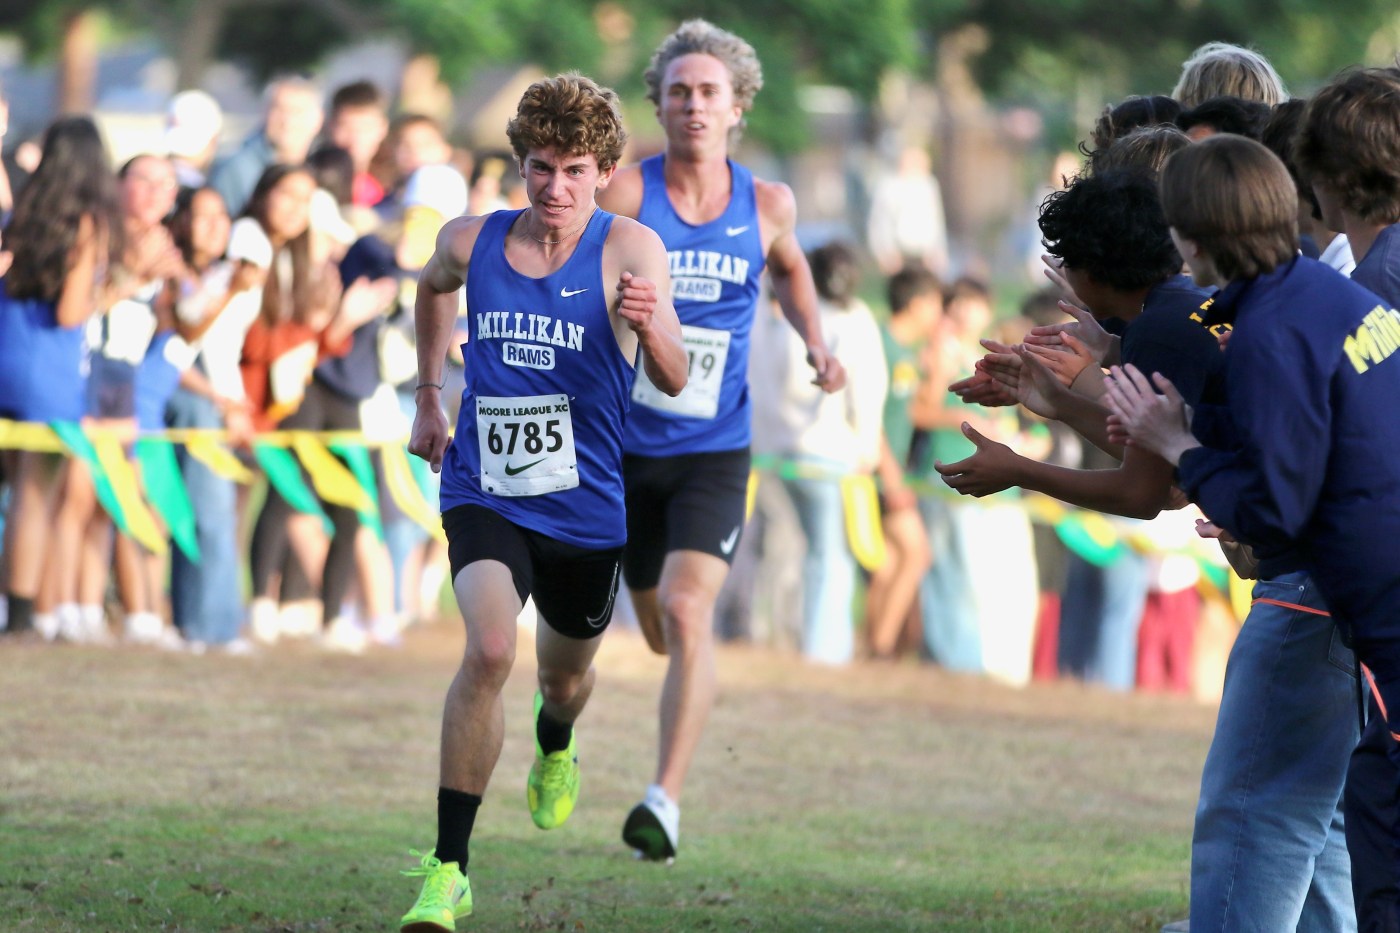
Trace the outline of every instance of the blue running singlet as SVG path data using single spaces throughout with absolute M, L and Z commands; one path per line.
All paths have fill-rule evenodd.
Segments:
M 608 309 L 614 289 L 602 280 L 602 253 L 614 216 L 598 209 L 590 219 L 572 255 L 560 269 L 542 278 L 530 278 L 512 268 L 505 257 L 505 237 L 521 211 L 499 211 L 485 218 L 473 250 L 467 274 L 468 341 L 463 346 L 466 385 L 455 435 L 443 461 L 440 503 L 443 512 L 462 504 L 484 505 L 519 526 L 576 546 L 594 549 L 620 547 L 625 541 L 625 511 L 621 470 L 623 424 L 636 369 L 618 348 Z
M 639 368 L 626 427 L 627 453 L 655 457 L 736 450 L 750 445 L 751 407 L 747 377 L 750 337 L 764 262 L 753 176 L 745 167 L 730 161 L 731 197 L 725 213 L 707 224 L 693 225 L 680 218 L 669 199 L 664 176 L 664 155 L 642 161 L 643 197 L 638 219 L 659 234 L 668 252 L 674 304 L 680 320 L 690 363 L 688 385 L 677 398 L 668 397 L 655 388 Z
M 0 417 L 39 422 L 60 420 L 77 421 L 85 415 L 89 359 L 85 324 L 69 327 L 58 326 L 55 316 L 55 302 L 36 299 L 10 298 L 0 277 Z
M 192 365 L 197 352 L 174 331 L 159 331 L 152 338 L 142 361 L 136 370 L 134 380 L 135 414 L 140 431 L 157 431 L 165 428 L 165 408 L 178 387 L 183 373 Z

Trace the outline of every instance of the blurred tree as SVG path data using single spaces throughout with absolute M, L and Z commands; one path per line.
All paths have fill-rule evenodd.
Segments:
M 798 89 L 805 84 L 833 84 L 848 88 L 864 101 L 872 101 L 879 91 L 881 79 L 889 69 L 911 67 L 915 61 L 916 33 L 909 0 L 868 0 L 859 4 L 843 0 L 773 0 L 760 4 L 742 0 L 625 0 L 624 5 L 638 17 L 637 60 L 628 89 L 640 95 L 642 71 L 657 43 L 684 18 L 703 17 L 742 36 L 754 46 L 763 65 L 765 85 L 748 123 L 751 136 L 781 155 L 798 151 L 809 142 L 807 122 L 798 101 Z
M 980 86 L 989 93 L 1044 100 L 1098 99 L 1093 110 L 1130 94 L 1170 93 L 1183 61 L 1194 48 L 1208 41 L 1226 41 L 1255 48 L 1268 57 L 1294 92 L 1303 94 L 1342 66 L 1368 60 L 1368 46 L 1380 30 L 1397 19 L 1394 0 L 1336 0 L 1323 6 L 1312 0 L 1050 0 L 1035 7 L 1032 16 L 1022 0 L 914 0 L 914 17 L 928 34 L 939 35 L 974 23 L 986 31 L 987 43 L 972 65 Z
M 904 68 L 932 79 L 943 39 L 973 24 L 986 32 L 985 48 L 969 60 L 972 73 L 984 89 L 1028 99 L 1103 97 L 1105 102 L 1130 93 L 1168 90 L 1186 53 L 1211 38 L 1252 45 L 1269 55 L 1286 79 L 1299 88 L 1365 56 L 1368 42 L 1396 16 L 1392 0 L 1335 0 L 1323 7 L 1314 0 L 1050 0 L 1030 8 L 1021 0 L 771 0 L 760 5 L 744 0 L 42 0 L 0 0 L 0 31 L 17 33 L 33 55 L 66 50 L 64 105 L 72 108 L 90 100 L 90 71 L 73 59 L 90 55 L 93 11 L 153 32 L 177 55 L 180 86 L 196 85 L 209 63 L 219 57 L 239 59 L 261 78 L 280 70 L 313 67 L 330 49 L 365 36 L 400 35 L 413 52 L 436 56 L 445 80 L 456 81 L 482 65 L 529 60 L 549 70 L 571 68 L 601 74 L 635 100 L 643 66 L 655 43 L 681 19 L 702 15 L 751 40 L 764 62 L 767 85 L 750 123 L 752 136 L 782 153 L 800 148 L 807 138 L 796 90 L 804 83 L 838 84 L 871 101 L 889 68 Z
M 400 35 L 413 52 L 436 57 L 444 79 L 452 83 L 484 65 L 527 60 L 549 70 L 576 69 L 592 74 L 601 66 L 628 96 L 641 91 L 641 72 L 655 44 L 682 19 L 701 15 L 734 30 L 753 43 L 765 65 L 766 87 L 751 124 L 752 135 L 780 152 L 796 151 L 806 142 L 805 122 L 797 103 L 797 88 L 807 82 L 839 84 L 869 100 L 887 67 L 911 64 L 914 47 L 908 0 L 871 0 L 858 6 L 842 0 L 775 0 L 761 6 L 738 0 L 376 0 L 3 0 L 0 4 L 0 30 L 17 32 L 33 55 L 57 51 L 83 11 L 103 11 L 120 22 L 151 30 L 177 57 L 179 87 L 197 86 L 207 66 L 219 57 L 240 61 L 261 80 L 279 71 L 311 68 L 333 48 L 366 36 Z M 83 68 L 71 61 L 79 80 Z
M 0 7 L 0 32 L 13 31 L 19 36 L 26 50 L 32 56 L 57 51 L 60 64 L 58 106 L 60 113 L 75 113 L 88 111 L 92 108 L 96 61 L 99 5 L 79 0 L 6 0 Z

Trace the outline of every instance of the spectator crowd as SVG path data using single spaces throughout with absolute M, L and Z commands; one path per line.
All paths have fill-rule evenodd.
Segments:
M 440 537 L 389 488 L 414 408 L 413 283 L 444 220 L 523 204 L 510 154 L 455 149 L 432 117 L 400 113 L 371 82 L 349 83 L 328 96 L 308 80 L 289 76 L 267 86 L 260 126 L 244 140 L 225 139 L 219 104 L 200 90 L 170 100 L 165 136 L 113 172 L 92 120 L 66 116 L 47 129 L 38 164 L 5 175 L 3 332 L 0 416 L 18 421 L 67 422 L 119 440 L 157 514 L 163 550 L 110 516 L 102 492 L 106 462 L 47 449 L 5 449 L 4 617 L 12 634 L 31 629 L 47 640 L 247 653 L 283 638 L 314 638 L 335 651 L 396 644 L 405 625 L 437 614 L 448 569 Z M 996 321 L 990 284 L 970 276 L 951 278 L 940 196 L 926 150 L 911 145 L 873 188 L 864 246 L 835 240 L 810 251 L 826 336 L 851 375 L 848 388 L 828 396 L 805 376 L 804 348 L 775 312 L 754 323 L 755 467 L 751 521 L 722 601 L 721 635 L 791 647 L 818 664 L 918 658 L 1017 684 L 1064 674 L 1112 686 L 1212 694 L 1233 628 L 1220 551 L 1195 535 L 1191 508 L 1143 520 L 1063 507 L 1015 489 L 964 500 L 942 482 L 935 465 L 962 460 L 973 450 L 962 423 L 1030 458 L 1069 468 L 1100 468 L 1115 461 L 1060 422 L 1017 408 L 972 405 L 946 387 L 974 373 L 986 338 L 1006 347 L 1068 318 L 1055 287 L 1029 294 L 1018 315 Z M 1269 104 L 1221 95 L 1186 108 L 1172 98 L 1135 98 L 1107 112 L 1085 146 L 1085 175 L 1101 170 L 1115 140 L 1142 126 L 1179 127 L 1194 139 L 1211 132 L 1264 133 Z M 329 495 L 295 431 L 370 438 L 368 451 L 332 444 L 330 454 L 355 476 L 363 495 Z M 410 478 L 423 502 L 435 503 L 434 476 L 415 461 Z M 187 521 L 172 520 L 170 482 L 172 474 L 188 499 Z M 163 461 L 156 438 L 177 438 Z

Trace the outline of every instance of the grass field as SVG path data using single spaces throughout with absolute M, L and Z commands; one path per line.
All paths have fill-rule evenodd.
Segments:
M 507 743 L 477 826 L 471 875 L 478 910 L 458 929 L 504 931 L 1148 931 L 1185 914 L 1191 816 L 1214 711 L 1183 700 L 1116 695 L 1071 684 L 1016 690 L 915 666 L 820 670 L 762 651 L 731 647 L 721 657 L 722 694 L 683 803 L 681 857 L 671 868 L 634 862 L 618 838 L 622 819 L 652 775 L 660 664 L 632 634 L 616 631 L 602 650 L 598 688 L 580 726 L 584 797 L 569 825 L 547 834 L 532 827 L 522 789 L 533 750 L 528 731 L 533 651 L 525 637 L 507 695 Z M 460 629 L 441 624 L 413 630 L 406 648 L 354 660 L 294 644 L 250 659 L 0 643 L 0 929 L 4 931 L 388 931 L 417 894 L 407 849 L 433 846 L 440 699 L 461 651 Z

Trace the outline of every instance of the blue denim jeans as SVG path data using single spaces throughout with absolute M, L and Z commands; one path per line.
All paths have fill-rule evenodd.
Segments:
M 1330 617 L 1259 602 L 1250 610 L 1229 656 L 1215 734 L 1204 767 L 1192 846 L 1190 920 L 1192 933 L 1224 931 L 1356 931 L 1341 797 L 1350 754 L 1359 737 L 1354 659 Z M 1256 583 L 1253 596 L 1312 608 L 1327 609 L 1308 575 L 1295 573 Z
M 827 664 L 847 664 L 853 659 L 854 645 L 852 604 L 855 591 L 855 564 L 847 543 L 843 502 L 839 483 L 830 479 L 785 479 L 784 483 L 795 507 L 807 544 L 802 576 L 803 616 L 802 654 L 808 659 Z
M 1351 862 L 1352 893 L 1356 908 L 1357 928 L 1364 933 L 1393 933 L 1400 930 L 1400 847 L 1395 843 L 1400 836 L 1400 748 L 1390 734 L 1390 725 L 1381 714 L 1373 695 L 1368 689 L 1368 719 L 1357 747 L 1352 751 L 1345 792 L 1346 836 Z
M 179 457 L 182 473 L 195 513 L 197 539 L 202 557 L 199 563 L 190 562 L 177 548 L 172 552 L 171 603 L 173 619 L 187 640 L 220 645 L 237 638 L 244 615 L 239 576 L 241 564 L 236 541 L 236 493 L 233 481 L 218 476 L 181 448 Z M 180 389 L 172 398 L 167 409 L 173 428 L 216 428 L 224 426 L 216 406 L 209 400 Z
M 1061 673 L 1122 691 L 1132 691 L 1136 680 L 1137 636 L 1147 596 L 1149 565 L 1145 556 L 1129 547 L 1109 565 L 1099 567 L 1071 553 L 1062 607 L 1059 637 L 1059 664 Z
M 979 511 L 976 503 L 964 503 L 938 496 L 919 498 L 919 511 L 924 521 L 934 561 L 920 584 L 921 613 L 926 648 L 932 660 L 951 671 L 981 672 L 983 668 L 980 618 L 969 571 L 968 539 L 963 529 L 966 522 L 973 520 Z

